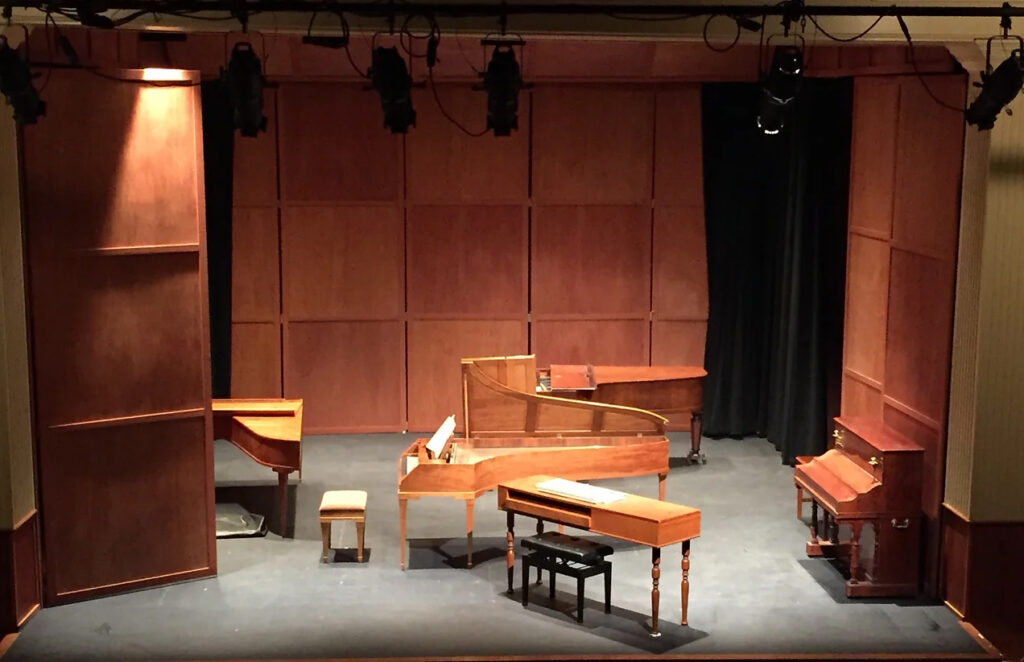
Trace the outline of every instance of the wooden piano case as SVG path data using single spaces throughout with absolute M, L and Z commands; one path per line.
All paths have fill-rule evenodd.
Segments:
M 844 560 L 850 569 L 845 593 L 850 597 L 896 597 L 917 595 L 919 588 L 921 545 L 921 493 L 923 448 L 874 420 L 836 418 L 832 449 L 795 468 L 794 479 L 812 498 L 812 520 L 807 552 L 809 556 L 829 556 Z M 847 525 L 851 532 L 849 540 L 839 541 L 840 528 Z M 872 537 L 864 542 L 869 529 Z M 820 507 L 822 519 L 817 516 Z

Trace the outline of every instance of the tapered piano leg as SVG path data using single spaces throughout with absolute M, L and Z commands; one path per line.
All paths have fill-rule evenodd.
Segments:
M 658 487 L 659 495 L 659 500 L 664 501 L 666 497 L 666 485 L 667 473 L 659 473 L 658 475 L 659 483 Z
M 687 461 L 691 463 L 698 461 L 706 464 L 706 457 L 701 451 L 702 423 L 702 412 L 694 411 L 691 415 L 691 450 L 687 457 Z
M 652 621 L 650 635 L 658 638 L 661 634 L 658 628 L 660 597 L 659 587 L 660 571 L 661 549 L 657 547 L 652 547 L 652 588 L 651 597 Z
M 288 476 L 290 472 L 277 470 L 278 476 L 278 492 L 277 496 L 279 512 L 279 520 L 282 537 L 287 537 L 288 533 L 288 514 L 289 510 L 288 505 L 288 495 L 287 491 L 288 483 Z
M 682 572 L 681 585 L 681 624 L 687 626 L 688 622 L 689 575 L 690 559 L 690 542 L 685 540 L 682 544 L 682 555 L 681 568 Z
M 406 567 L 406 528 L 407 508 L 408 500 L 403 498 L 399 497 L 400 534 L 400 568 L 404 571 Z
M 507 544 L 506 558 L 507 562 L 507 578 L 508 582 L 507 593 L 512 595 L 513 591 L 513 578 L 515 557 L 514 552 L 514 512 L 507 512 L 507 535 L 506 533 Z
M 860 547 L 860 538 L 862 526 L 862 522 L 858 521 L 854 521 L 851 526 L 852 530 L 852 534 L 849 565 L 850 573 L 850 577 L 849 584 L 858 584 Z
M 811 506 L 811 522 L 810 527 L 811 543 L 817 545 L 818 543 L 818 505 L 816 501 L 812 499 Z
M 467 546 L 467 568 L 472 568 L 473 564 L 472 561 L 473 547 L 474 509 L 475 499 L 466 499 L 466 524 Z

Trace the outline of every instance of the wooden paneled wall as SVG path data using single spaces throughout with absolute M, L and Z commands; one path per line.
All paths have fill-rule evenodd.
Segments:
M 511 138 L 468 137 L 443 117 L 428 90 L 414 91 L 418 125 L 402 138 L 384 130 L 378 97 L 360 87 L 337 83 L 284 83 L 267 95 L 271 129 L 256 139 L 236 138 L 233 269 L 232 396 L 281 396 L 305 398 L 308 433 L 428 430 L 459 409 L 459 357 L 534 352 L 540 365 L 570 362 L 633 364 L 702 364 L 707 304 L 698 86 L 547 85 L 521 95 L 520 128 Z M 441 85 L 438 90 L 447 111 L 476 128 L 482 125 L 485 96 L 466 85 Z
M 926 590 L 935 595 L 938 564 L 941 502 L 943 488 L 952 319 L 959 216 L 963 122 L 961 114 L 935 104 L 916 77 L 860 78 L 855 81 L 842 409 L 843 415 L 865 415 L 879 419 L 926 448 L 922 507 L 927 519 Z M 928 85 L 937 96 L 953 106 L 962 106 L 966 94 L 964 76 L 927 76 Z
M 97 77 L 83 71 L 50 71 L 47 84 L 47 116 L 37 124 L 23 127 L 23 174 L 40 508 L 48 605 L 215 573 L 210 377 L 201 128 L 198 86 L 149 86 Z

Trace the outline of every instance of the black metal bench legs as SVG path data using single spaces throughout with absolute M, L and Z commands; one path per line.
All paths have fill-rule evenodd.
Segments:
M 522 603 L 524 607 L 528 605 L 530 584 L 529 580 L 531 567 L 537 567 L 539 572 L 546 569 L 549 573 L 549 597 L 553 602 L 555 594 L 555 574 L 563 574 L 577 579 L 577 622 L 583 623 L 583 616 L 585 585 L 586 578 L 599 574 L 604 574 L 604 582 L 605 612 L 610 614 L 611 608 L 610 594 L 611 590 L 611 562 L 602 559 L 587 563 L 561 559 L 555 556 L 543 555 L 535 552 L 522 557 L 522 576 L 523 580 Z

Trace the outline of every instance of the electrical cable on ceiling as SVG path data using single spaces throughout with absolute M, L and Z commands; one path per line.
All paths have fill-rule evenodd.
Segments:
M 865 36 L 878 25 L 884 16 L 880 15 L 864 30 L 855 36 L 846 38 L 838 37 L 834 36 L 824 29 L 813 15 L 807 13 L 807 18 L 811 21 L 815 28 L 829 39 L 837 42 L 850 43 L 859 40 Z
M 467 135 L 475 138 L 485 136 L 489 129 L 485 128 L 479 132 L 473 132 L 451 115 L 444 107 L 437 90 L 433 75 L 433 69 L 431 66 L 428 70 L 428 84 L 431 89 L 433 97 L 438 108 L 441 113 L 447 120 L 458 128 Z
M 738 21 L 735 22 L 735 34 L 733 40 L 726 47 L 716 47 L 711 44 L 708 37 L 708 29 L 713 19 L 723 15 L 717 14 L 711 14 L 706 20 L 703 27 L 702 34 L 703 40 L 706 47 L 716 52 L 723 53 L 729 51 L 739 42 L 741 35 L 741 27 Z
M 941 99 L 934 93 L 919 70 L 915 52 L 915 48 L 908 27 L 906 23 L 901 15 L 897 15 L 897 20 L 909 46 L 911 64 L 917 78 L 929 96 L 938 104 L 946 108 L 960 113 L 964 113 L 966 109 L 964 107 L 952 105 Z

